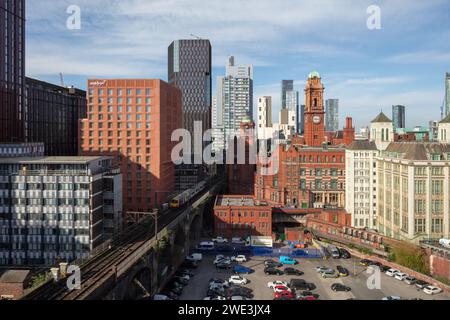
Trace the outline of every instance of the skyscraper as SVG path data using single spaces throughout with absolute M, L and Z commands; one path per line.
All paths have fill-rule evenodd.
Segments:
M 403 128 L 407 127 L 406 126 L 405 113 L 405 106 L 400 105 L 396 105 L 392 107 L 392 114 L 394 129 Z
M 197 39 L 199 40 L 179 40 L 175 41 L 169 46 L 168 53 L 168 79 L 169 83 L 179 88 L 182 93 L 183 121 L 183 128 L 187 129 L 193 137 L 195 121 L 202 121 L 203 125 L 203 133 L 207 130 L 211 129 L 212 86 L 212 48 L 209 40 Z
M 25 57 L 25 0 L 0 0 L 0 104 L 0 142 L 21 142 L 24 138 L 23 124 L 24 108 Z
M 305 128 L 305 111 L 306 107 L 305 105 L 301 105 L 300 108 L 300 117 L 299 132 L 302 136 L 304 134 Z
M 226 148 L 228 145 L 228 138 L 240 132 L 240 126 L 243 120 L 248 116 L 253 120 L 253 67 L 250 65 L 235 65 L 234 57 L 230 57 L 226 69 L 226 73 L 225 77 L 217 77 L 217 112 L 223 116 L 223 135 Z
M 337 99 L 330 99 L 326 100 L 326 131 L 330 132 L 334 132 L 339 130 L 339 100 Z
M 272 104 L 272 97 L 268 96 L 258 98 L 258 114 L 257 129 L 257 133 L 258 139 L 265 140 L 272 138 L 273 132 Z
M 292 91 L 294 91 L 294 81 L 292 80 L 282 80 L 282 91 L 281 93 L 282 109 L 286 109 L 288 106 L 287 92 Z
M 295 90 L 290 90 L 286 92 L 286 109 L 290 111 L 294 114 L 295 114 L 295 133 L 299 132 L 301 115 L 301 112 L 299 104 L 299 92 Z
M 445 108 L 443 118 L 445 118 L 449 113 L 450 115 L 450 73 L 446 73 L 446 84 L 445 101 Z

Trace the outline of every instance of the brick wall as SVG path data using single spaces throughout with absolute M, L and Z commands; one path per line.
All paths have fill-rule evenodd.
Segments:
M 15 301 L 16 300 L 20 299 L 23 295 L 24 294 L 23 285 L 19 283 L 0 283 L 0 296 L 14 296 Z

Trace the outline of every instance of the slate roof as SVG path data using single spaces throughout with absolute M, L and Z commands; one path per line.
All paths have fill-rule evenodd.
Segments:
M 347 149 L 352 150 L 378 150 L 374 141 L 362 140 L 356 140 L 351 144 L 349 145 Z
M 372 122 L 373 123 L 383 123 L 392 122 L 392 120 L 387 117 L 382 111 Z
M 385 152 L 390 153 L 398 153 L 403 155 L 403 159 L 410 160 L 431 160 L 431 155 L 441 155 L 443 159 L 446 159 L 448 154 L 450 153 L 450 144 L 434 143 L 403 142 L 394 142 L 389 145 Z

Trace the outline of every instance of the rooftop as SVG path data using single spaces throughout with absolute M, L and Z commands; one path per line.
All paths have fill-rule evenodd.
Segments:
M 223 206 L 244 207 L 265 206 L 267 206 L 267 203 L 263 202 L 259 202 L 255 200 L 253 196 L 236 196 L 220 195 L 219 197 L 218 195 L 216 202 L 216 206 Z
M 373 123 L 389 123 L 393 121 L 387 117 L 382 111 L 372 122 Z
M 321 78 L 320 74 L 318 73 L 320 72 L 314 71 L 310 73 L 308 77 L 308 79 L 319 78 Z
M 411 160 L 422 160 L 429 161 L 434 160 L 430 157 L 434 155 L 439 155 L 443 158 L 440 159 L 448 159 L 448 154 L 450 154 L 450 144 L 434 143 L 412 142 L 395 142 L 390 144 L 383 154 L 385 155 L 394 153 L 402 155 L 402 159 Z
M 4 271 L 0 271 L 0 283 L 24 283 L 30 272 L 29 270 L 8 270 Z
M 0 158 L 0 163 L 3 164 L 88 164 L 94 161 L 101 161 L 111 159 L 111 157 L 103 156 L 82 156 L 78 157 L 30 157 L 8 158 Z
M 450 123 L 450 113 L 446 116 L 448 117 L 446 117 L 441 121 L 438 123 Z
M 356 140 L 347 148 L 350 150 L 378 150 L 374 141 L 364 140 Z

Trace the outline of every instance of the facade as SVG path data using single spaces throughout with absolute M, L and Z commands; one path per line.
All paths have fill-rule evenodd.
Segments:
M 294 90 L 294 81 L 292 80 L 282 80 L 282 85 L 281 83 L 282 88 L 281 95 L 281 103 L 282 103 L 281 107 L 282 109 L 286 109 L 290 107 L 292 107 L 292 101 L 289 101 L 288 96 L 288 92 L 293 92 Z
M 406 121 L 405 106 L 399 105 L 394 105 L 396 106 L 392 106 L 392 117 L 394 128 L 394 129 L 405 128 L 406 128 Z
M 295 112 L 295 118 L 296 124 L 295 122 L 296 133 L 299 133 L 300 128 L 301 124 L 301 117 L 302 119 L 301 109 L 299 103 L 299 92 L 294 90 L 292 91 L 288 91 L 286 94 L 286 109 L 290 110 L 294 112 Z
M 296 111 L 295 111 L 288 109 L 282 109 L 279 116 L 280 122 L 278 128 L 279 131 L 281 131 L 286 139 L 291 139 L 297 132 L 297 122 Z
M 118 170 L 113 170 L 111 158 L 107 157 L 48 157 L 46 158 L 14 158 L 0 159 L 0 265 L 33 266 L 53 266 L 59 261 L 69 262 L 77 259 L 89 257 L 90 252 L 107 240 L 111 238 L 121 230 L 122 203 L 121 194 L 121 175 Z
M 288 207 L 305 209 L 314 208 L 344 208 L 345 204 L 345 149 L 341 148 L 325 147 L 307 147 L 296 144 L 294 138 L 291 146 L 280 145 L 277 151 L 278 165 L 276 172 L 272 175 L 265 175 L 263 166 L 258 163 L 257 174 L 255 180 L 255 196 L 257 200 L 266 202 L 273 207 Z
M 66 88 L 30 78 L 26 78 L 26 100 L 25 133 L 27 142 L 35 143 L 44 142 L 45 146 L 45 152 L 47 156 L 74 156 L 78 155 L 79 148 L 78 139 L 79 126 L 80 120 L 86 118 L 87 104 L 86 95 L 85 91 L 73 88 Z
M 24 114 L 24 105 L 25 63 L 25 0 L 1 0 L 0 3 L 0 100 L 0 142 L 24 142 L 24 130 L 23 126 Z
M 352 143 L 346 150 L 346 202 L 345 209 L 351 216 L 351 226 L 358 228 L 364 228 L 375 229 L 377 225 L 376 220 L 377 215 L 376 200 L 377 193 L 376 192 L 377 183 L 376 158 L 379 154 L 375 142 L 359 140 Z
M 305 113 L 305 123 L 304 136 L 306 145 L 313 147 L 320 147 L 325 141 L 325 121 L 324 98 L 324 91 L 325 89 L 321 81 L 320 74 L 315 71 L 309 74 L 307 85 L 305 89 L 306 100 Z
M 439 123 L 438 130 L 438 138 L 437 140 L 442 143 L 450 143 L 450 113 L 448 116 Z
M 253 118 L 253 67 L 249 65 L 235 65 L 234 57 L 230 57 L 226 69 L 226 73 L 225 77 L 217 77 L 217 111 L 223 115 L 223 135 L 225 143 L 225 148 L 227 148 L 230 139 L 235 135 L 239 134 L 241 121 L 249 115 L 252 120 Z
M 45 147 L 43 143 L 8 143 L 6 144 L 0 144 L 0 158 L 9 158 L 30 157 L 43 157 L 45 153 Z
M 422 142 L 429 142 L 430 140 L 430 136 L 432 133 L 429 128 L 422 127 L 418 126 L 413 129 L 407 128 L 400 128 L 395 131 L 394 140 L 396 142 L 415 142 L 413 141 Z
M 387 149 L 376 158 L 377 164 L 377 194 L 378 230 L 386 236 L 401 240 L 416 242 L 420 240 L 449 238 L 450 210 L 450 144 L 432 143 L 396 143 L 389 144 Z
M 235 149 L 233 154 L 234 158 L 233 164 L 227 164 L 228 188 L 229 195 L 254 195 L 254 181 L 256 169 L 256 155 L 257 143 L 255 135 L 255 123 L 248 117 L 242 121 L 240 129 L 240 138 L 245 141 L 242 141 L 245 148 L 244 158 L 240 159 L 239 153 L 241 149 L 241 143 L 237 141 L 230 147 Z M 230 148 L 226 151 L 230 152 Z M 243 159 L 245 163 L 241 163 Z
M 258 139 L 264 140 L 271 139 L 273 135 L 273 128 L 272 105 L 272 97 L 265 96 L 258 99 L 258 122 L 257 133 Z
M 450 73 L 446 73 L 445 88 L 445 101 L 444 106 L 445 110 L 444 111 L 443 118 L 444 118 L 450 114 Z
M 225 144 L 223 132 L 224 132 L 223 123 L 223 116 L 221 112 L 219 114 L 219 111 L 217 107 L 218 106 L 217 97 L 213 97 L 212 114 L 212 129 L 213 147 L 213 151 L 216 153 L 223 152 L 225 149 Z
M 123 199 L 125 212 L 131 211 L 138 212 L 149 212 L 163 204 L 175 192 L 175 166 L 171 158 L 172 151 L 177 143 L 171 141 L 172 132 L 181 127 L 182 115 L 180 90 L 158 79 L 93 79 L 88 81 L 88 118 L 82 121 L 81 144 L 83 155 L 112 155 L 123 173 Z
M 228 238 L 237 237 L 246 238 L 250 236 L 263 236 L 272 237 L 272 208 L 265 203 L 256 201 L 252 196 L 232 196 L 224 195 L 217 197 L 214 208 L 214 228 L 216 236 L 222 236 Z
M 371 122 L 370 135 L 370 141 L 374 141 L 376 145 L 378 150 L 384 151 L 388 147 L 391 142 L 394 142 L 394 129 L 392 121 L 382 112 Z
M 299 119 L 299 134 L 304 135 L 305 123 L 305 111 L 306 107 L 305 105 L 301 105 L 300 108 L 300 115 L 298 119 Z
M 326 100 L 326 131 L 331 132 L 335 132 L 339 130 L 339 100 L 337 99 L 330 99 Z
M 168 53 L 168 82 L 181 90 L 182 94 L 182 106 L 183 116 L 182 127 L 188 130 L 193 137 L 194 131 L 194 121 L 202 121 L 203 133 L 211 128 L 212 87 L 212 48 L 209 40 L 197 39 L 199 40 L 176 40 L 169 46 Z
M 430 142 L 436 142 L 438 141 L 439 125 L 439 121 L 437 120 L 433 120 L 429 122 Z

